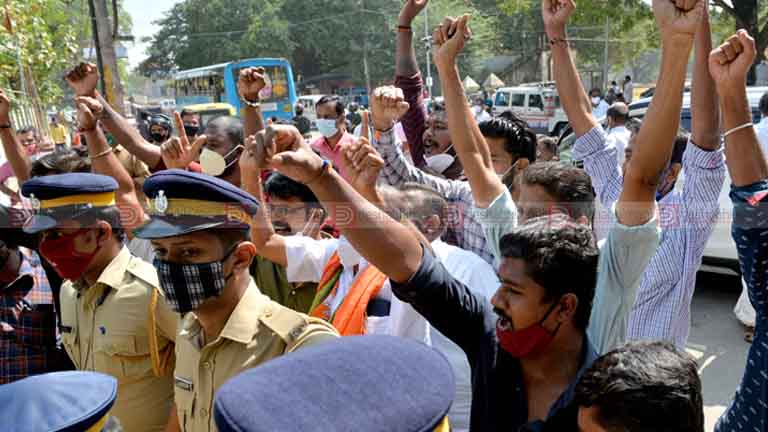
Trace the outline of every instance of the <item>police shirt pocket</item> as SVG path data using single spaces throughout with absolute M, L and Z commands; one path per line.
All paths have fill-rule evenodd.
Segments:
M 135 337 L 130 335 L 112 335 L 96 337 L 94 347 L 94 363 L 96 370 L 118 377 L 140 377 L 145 375 L 151 373 L 151 360 L 147 352 L 138 349 L 138 345 Z
M 192 416 L 194 412 L 195 395 L 194 388 L 194 384 L 191 379 L 177 375 L 174 375 L 174 397 L 180 426 L 181 425 L 182 431 L 186 431 L 188 426 L 192 424 Z
M 32 309 L 25 309 L 20 312 L 17 325 L 15 329 L 17 341 L 28 348 L 39 349 L 48 349 L 55 348 L 56 344 L 56 331 L 55 333 L 56 320 L 53 305 L 37 305 Z

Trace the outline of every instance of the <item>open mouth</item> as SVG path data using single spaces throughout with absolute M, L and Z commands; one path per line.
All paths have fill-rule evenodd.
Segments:
M 512 323 L 507 318 L 500 316 L 499 317 L 497 321 L 497 328 L 503 331 L 510 331 L 514 328 L 513 327 Z
M 286 224 L 278 223 L 273 223 L 273 227 L 276 233 L 280 235 L 291 235 L 292 231 L 290 225 Z

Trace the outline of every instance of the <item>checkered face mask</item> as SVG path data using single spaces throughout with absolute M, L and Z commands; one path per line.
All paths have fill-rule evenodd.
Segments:
M 227 260 L 234 248 L 222 260 L 203 264 L 181 264 L 155 259 L 154 264 L 157 270 L 161 288 L 165 296 L 165 300 L 171 309 L 181 314 L 193 311 L 210 298 L 220 296 L 230 276 L 223 276 L 223 262 Z

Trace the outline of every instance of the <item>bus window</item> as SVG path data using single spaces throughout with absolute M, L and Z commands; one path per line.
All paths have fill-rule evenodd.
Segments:
M 265 66 L 265 75 L 266 87 L 260 93 L 260 103 L 267 103 L 283 101 L 289 98 L 289 89 L 287 75 L 284 66 Z M 236 83 L 239 77 L 240 71 L 244 68 L 240 67 L 232 68 L 233 77 Z
M 512 101 L 511 106 L 516 107 L 524 107 L 525 105 L 525 94 L 520 93 L 516 93 L 512 95 Z

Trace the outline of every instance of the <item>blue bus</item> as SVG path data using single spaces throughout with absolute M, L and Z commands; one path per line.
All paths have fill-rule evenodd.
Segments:
M 240 114 L 242 106 L 236 87 L 237 79 L 241 70 L 250 67 L 265 67 L 267 86 L 263 89 L 260 96 L 262 112 L 265 119 L 274 117 L 283 120 L 291 120 L 294 116 L 295 105 L 297 101 L 296 89 L 291 65 L 286 59 L 257 58 L 212 65 L 178 72 L 174 77 L 177 110 L 181 110 L 184 106 L 214 103 L 228 103 Z

